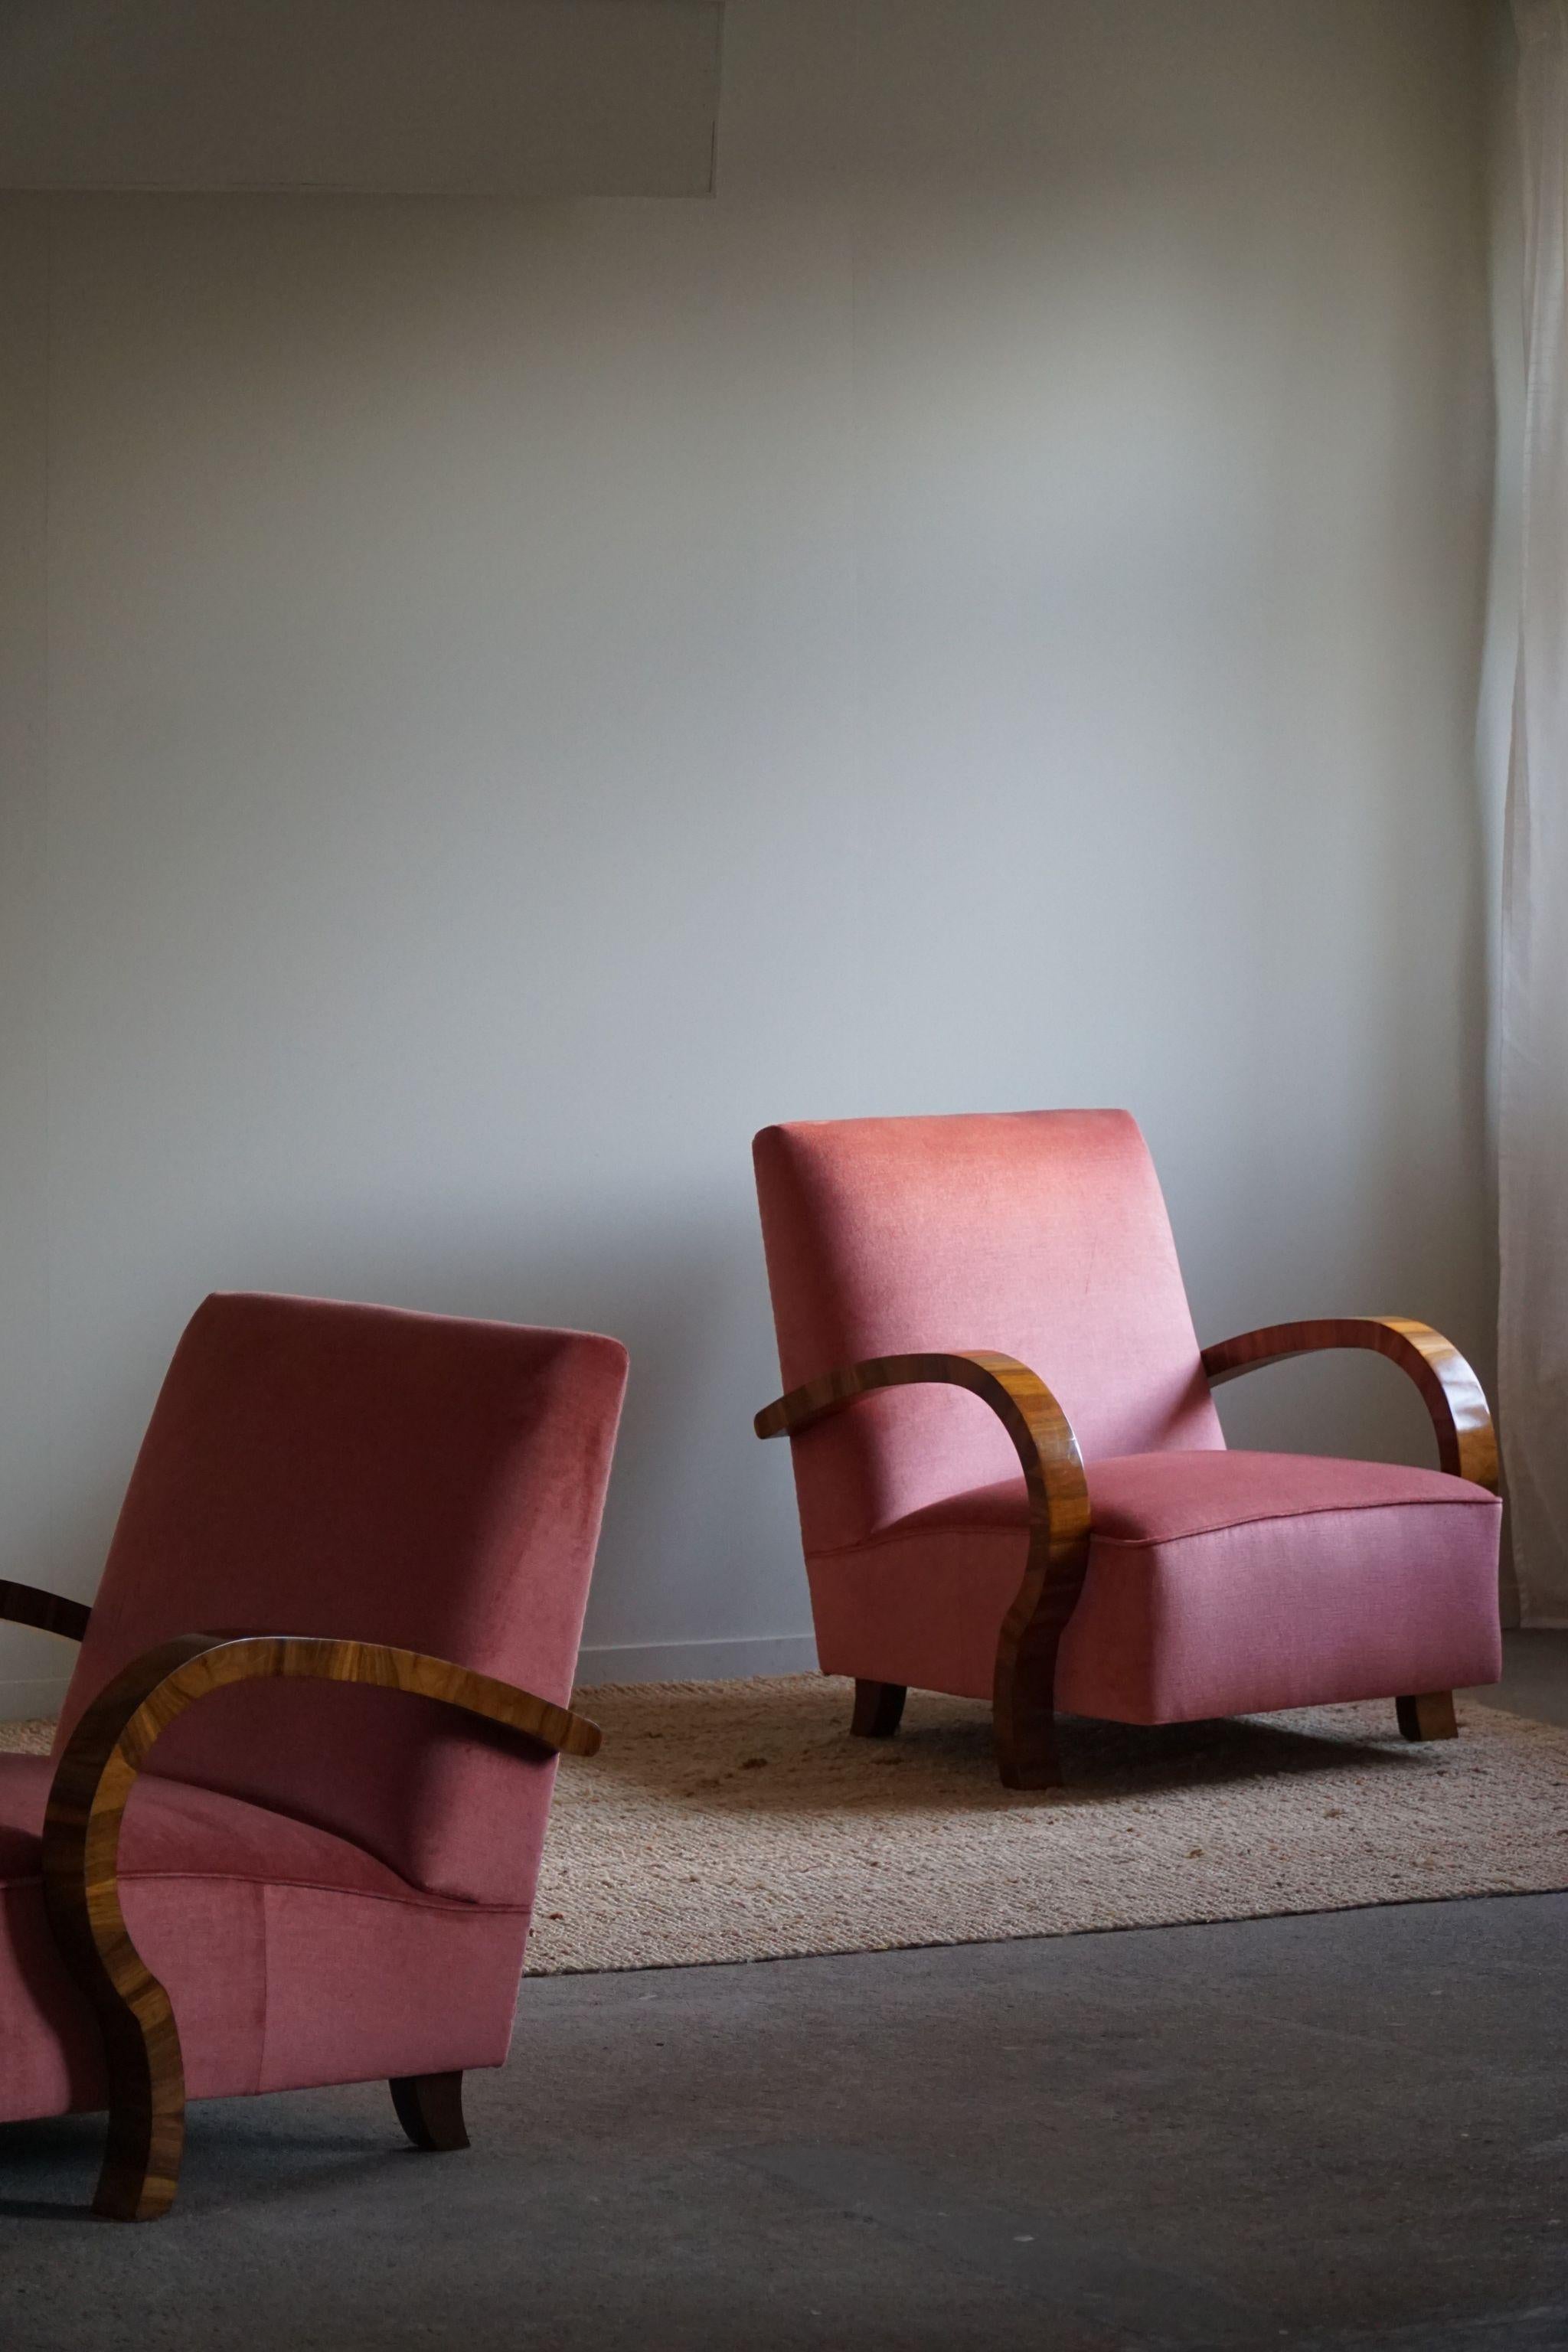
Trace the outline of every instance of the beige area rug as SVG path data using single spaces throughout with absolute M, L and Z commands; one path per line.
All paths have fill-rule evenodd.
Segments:
M 597 1687 L 575 1701 L 605 1732 L 598 1758 L 561 1767 L 529 1952 L 530 1973 L 548 1974 L 858 1951 L 1225 1919 L 1568 1886 L 1568 1733 L 1461 1700 L 1458 1741 L 1412 1747 L 1398 1738 L 1392 1702 L 1155 1729 L 1068 1722 L 1062 1729 L 1067 1787 L 1043 1795 L 1003 1790 L 992 1765 L 988 1708 L 911 1692 L 898 1738 L 881 1742 L 849 1738 L 850 1684 L 808 1675 L 767 1680 Z
M 994 1779 L 986 1707 L 913 1692 L 895 1740 L 851 1739 L 849 1683 L 805 1675 L 721 1683 L 600 1686 L 576 1697 L 606 1734 L 598 1758 L 562 1764 L 527 1960 L 536 1975 L 861 1951 L 1228 1919 L 1568 1886 L 1568 1732 L 1462 1701 L 1459 1741 L 1411 1748 L 1397 1736 L 1392 1702 L 1154 1729 L 1069 1722 L 1062 1727 L 1067 1786 L 1045 1794 L 1008 1792 Z M 0 1726 L 0 1749 L 47 1752 L 51 1724 Z
M 0 1724 L 0 1752 L 47 1755 L 50 1751 L 55 1727 L 53 1718 Z

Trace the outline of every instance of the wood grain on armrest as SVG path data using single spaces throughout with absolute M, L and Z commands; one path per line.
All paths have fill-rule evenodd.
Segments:
M 91 1612 L 89 1606 L 18 1581 L 0 1580 L 0 1620 L 40 1630 L 79 1643 L 85 1636 Z
M 1069 1419 L 1045 1382 L 1028 1368 L 1009 1356 L 984 1350 L 908 1354 L 872 1359 L 830 1372 L 784 1395 L 755 1416 L 757 1435 L 798 1434 L 866 1394 L 907 1385 L 934 1383 L 961 1387 L 984 1401 L 1004 1423 L 1017 1453 L 1028 1495 L 1028 1542 L 1022 1580 L 999 1635 L 994 1687 L 996 1755 L 1003 1782 L 1013 1787 L 1048 1787 L 1058 1778 L 1053 1710 L 1056 1656 L 1063 1632 L 1081 1592 L 1089 1554 L 1089 1502 L 1082 1458 Z
M 110 2091 L 108 2147 L 93 2210 L 111 2218 L 143 2220 L 165 2211 L 174 2199 L 184 2134 L 184 2086 L 178 2032 L 166 1990 L 146 1967 L 128 1934 L 119 1895 L 118 1854 L 122 1815 L 140 1770 L 162 1732 L 192 1705 L 231 1684 L 278 1677 L 367 1685 L 436 1700 L 509 1730 L 542 1749 L 587 1757 L 601 1745 L 597 1726 L 563 1707 L 449 1662 L 399 1648 L 315 1637 L 193 1634 L 162 1644 L 128 1665 L 84 1712 L 58 1762 L 47 1810 L 42 1853 L 47 1908 L 64 1960 L 97 2010 L 104 2034 Z
M 1323 1318 L 1262 1328 L 1205 1349 L 1202 1366 L 1215 1385 L 1267 1363 L 1321 1350 L 1351 1348 L 1373 1350 L 1390 1359 L 1415 1381 L 1427 1406 L 1436 1436 L 1441 1468 L 1495 1492 L 1499 1485 L 1498 1450 L 1490 1413 L 1479 1378 L 1453 1344 L 1425 1323 L 1397 1317 Z

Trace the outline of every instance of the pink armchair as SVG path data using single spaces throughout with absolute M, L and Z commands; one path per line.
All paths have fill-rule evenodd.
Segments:
M 626 1350 L 609 1339 L 286 1297 L 224 1296 L 205 1302 L 177 1348 L 135 1468 L 92 1612 L 18 1585 L 0 1586 L 0 1613 L 82 1642 L 52 1759 L 0 1757 L 0 2121 L 108 2106 L 108 2148 L 94 2210 L 127 2221 L 161 2214 L 175 2195 L 186 2099 L 389 2077 L 397 2115 L 416 2147 L 463 2147 L 461 2073 L 505 2060 L 557 1754 L 592 1754 L 599 1733 L 567 1706 L 626 1374 Z
M 753 1149 L 785 1395 L 755 1418 L 759 1436 L 790 1435 L 820 1665 L 857 1682 L 853 1730 L 872 1737 L 895 1732 L 909 1685 L 993 1700 L 997 1767 L 1007 1786 L 1043 1788 L 1058 1780 L 1055 1712 L 1152 1724 L 1394 1695 L 1406 1738 L 1453 1736 L 1452 1688 L 1496 1681 L 1500 1672 L 1497 1455 L 1484 1395 L 1464 1359 L 1423 1324 L 1380 1317 L 1279 1325 L 1199 1352 L 1158 1181 L 1136 1123 L 1119 1110 L 789 1124 L 763 1131 Z M 1259 1362 L 1339 1346 L 1376 1349 L 1417 1381 L 1437 1435 L 1441 1469 L 1226 1449 L 1209 1389 Z

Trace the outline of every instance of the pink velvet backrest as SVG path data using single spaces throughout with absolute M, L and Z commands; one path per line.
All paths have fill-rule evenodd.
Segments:
M 190 1632 L 312 1633 L 426 1651 L 564 1704 L 569 1698 L 626 1370 L 626 1349 L 609 1338 L 292 1297 L 232 1295 L 209 1297 L 180 1339 L 133 1471 L 62 1719 L 61 1738 L 86 1704 L 130 1661 L 156 1643 Z M 346 1836 L 427 1891 L 497 1904 L 531 1901 L 554 1765 L 435 1703 L 364 1688 L 279 1682 L 226 1688 L 198 1702 L 161 1738 L 150 1769 L 271 1807 Z
M 1161 1189 L 1137 1123 L 1119 1109 L 878 1118 L 771 1127 L 756 1137 L 753 1154 L 784 1388 L 867 1358 L 910 1351 L 985 1349 L 1014 1355 L 1045 1380 L 1068 1413 L 1086 1459 L 1173 1447 L 1218 1448 L 1225 1443 L 1205 1381 Z M 921 1387 L 869 1396 L 794 1442 L 803 1533 L 809 1552 L 857 1543 L 918 1508 L 1018 1474 L 1017 1456 L 998 1421 L 977 1399 L 950 1389 Z

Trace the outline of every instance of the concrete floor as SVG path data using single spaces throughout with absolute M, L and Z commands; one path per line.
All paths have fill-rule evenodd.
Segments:
M 1568 1631 L 1511 1632 L 1504 1634 L 1504 1673 L 1500 1684 L 1468 1694 L 1474 1699 L 1558 1725 L 1568 1725 Z
M 180 2206 L 168 2222 L 126 2231 L 83 2217 L 101 2128 L 89 2118 L 0 2128 L 0 2345 L 8 2352 L 460 2347 L 482 2352 L 677 2352 L 677 2347 L 874 2352 L 967 2345 L 1062 2352 L 1167 2347 L 1408 2347 L 1438 2352 L 1568 2346 L 1568 1894 L 895 1954 L 552 1980 L 526 1986 L 510 2067 L 470 2082 L 471 2153 L 434 2158 L 405 2150 L 379 2085 L 195 2109 Z M 1568 1722 L 1568 1635 L 1514 1640 L 1504 1702 Z

